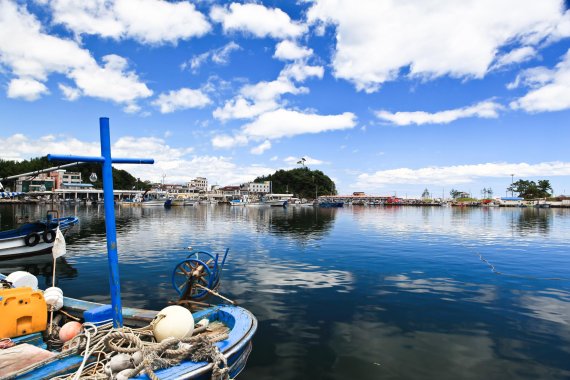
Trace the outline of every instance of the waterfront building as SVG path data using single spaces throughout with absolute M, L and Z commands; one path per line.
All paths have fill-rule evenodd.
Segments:
M 186 187 L 189 189 L 195 189 L 199 191 L 204 191 L 204 192 L 208 191 L 208 182 L 206 178 L 204 177 L 198 177 L 194 179 L 187 183 Z
M 17 178 L 15 182 L 15 186 L 16 192 L 26 192 L 50 191 L 56 188 L 56 178 L 52 177 L 49 174 L 43 173 L 34 177 L 26 176 L 21 177 Z
M 258 194 L 266 194 L 270 192 L 270 188 L 271 184 L 270 181 L 266 181 L 259 183 L 251 182 L 247 184 L 246 189 L 248 193 L 253 194 L 257 193 Z

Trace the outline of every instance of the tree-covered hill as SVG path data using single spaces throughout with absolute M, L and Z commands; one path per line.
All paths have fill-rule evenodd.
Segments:
M 288 170 L 280 170 L 271 175 L 256 178 L 254 182 L 272 181 L 272 193 L 291 193 L 300 198 L 314 199 L 316 193 L 318 196 L 327 195 L 336 195 L 336 190 L 335 183 L 329 177 L 319 170 L 313 170 L 305 167 Z
M 27 160 L 20 161 L 4 160 L 0 159 L 0 178 L 31 172 L 61 165 L 67 164 L 70 162 L 56 161 L 48 161 L 46 156 L 42 157 Z M 113 168 L 113 176 L 114 188 L 118 190 L 130 190 L 134 188 L 147 190 L 146 189 L 150 188 L 150 183 L 140 181 L 127 172 L 128 171 Z M 89 178 L 91 173 L 95 173 L 98 178 L 93 184 L 95 188 L 102 188 L 102 181 L 101 183 L 102 174 L 101 165 L 94 163 L 87 163 L 67 168 L 64 170 L 75 172 L 81 172 L 83 183 L 90 183 Z M 6 186 L 12 186 L 11 181 L 6 181 L 2 183 Z

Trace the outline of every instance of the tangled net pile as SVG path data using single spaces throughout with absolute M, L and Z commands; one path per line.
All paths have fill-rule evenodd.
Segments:
M 135 329 L 126 327 L 118 328 L 113 328 L 112 323 L 97 325 L 90 323 L 84 323 L 84 332 L 75 337 L 70 343 L 69 349 L 74 349 L 84 357 L 83 361 L 78 370 L 73 374 L 52 378 L 60 380 L 99 380 L 108 379 L 125 380 L 138 375 L 144 372 L 151 380 L 158 380 L 155 370 L 172 367 L 184 360 L 212 362 L 212 380 L 224 380 L 229 379 L 229 370 L 226 359 L 214 343 L 228 338 L 229 329 L 222 322 L 213 322 L 195 329 L 192 337 L 180 339 L 176 338 L 168 338 L 160 342 L 156 342 L 152 332 L 152 324 L 143 328 Z M 87 363 L 90 357 L 93 362 Z

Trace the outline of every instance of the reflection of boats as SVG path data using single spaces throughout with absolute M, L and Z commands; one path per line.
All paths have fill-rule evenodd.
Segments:
M 323 202 L 319 202 L 319 207 L 328 208 L 336 208 L 343 207 L 344 203 L 344 202 L 325 201 L 321 201 Z
M 24 224 L 16 229 L 0 232 L 0 258 L 30 255 L 50 250 L 53 245 L 56 234 L 55 230 L 58 225 L 61 231 L 64 232 L 79 222 L 77 217 L 70 216 L 62 218 L 52 218 L 48 220 Z
M 53 266 L 53 256 L 48 254 L 43 255 L 27 256 L 25 257 L 7 258 L 0 260 L 0 273 L 9 273 L 17 271 L 25 271 L 37 276 L 42 276 L 48 278 L 52 276 Z M 73 278 L 77 276 L 77 269 L 67 262 L 66 257 L 59 257 L 57 263 L 58 278 Z

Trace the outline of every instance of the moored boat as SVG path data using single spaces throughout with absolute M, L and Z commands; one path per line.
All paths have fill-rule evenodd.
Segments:
M 59 226 L 60 231 L 64 233 L 78 223 L 78 218 L 73 216 L 59 218 L 52 218 L 32 223 L 25 223 L 15 229 L 0 232 L 0 259 L 37 254 L 43 252 L 50 251 L 53 246 L 56 234 L 55 230 Z
M 5 359 L 0 367 L 0 379 L 51 379 L 56 376 L 71 377 L 82 365 L 84 359 L 79 348 L 70 348 L 66 350 L 56 349 L 48 350 L 47 341 L 41 331 L 5 340 L 15 346 L 1 351 L 0 357 Z M 220 360 L 225 363 L 221 369 L 231 378 L 235 378 L 244 368 L 252 347 L 251 340 L 257 329 L 257 319 L 248 311 L 238 306 L 226 305 L 220 305 L 206 308 L 192 314 L 197 327 L 207 324 L 212 327 L 216 323 L 224 329 L 224 338 L 213 344 L 221 355 Z M 152 369 L 156 376 L 161 379 L 211 379 L 215 370 L 213 362 L 184 360 L 177 365 L 169 368 Z M 67 320 L 78 319 L 87 326 L 91 323 L 99 326 L 99 330 L 105 331 L 98 322 L 89 322 L 85 324 L 87 318 L 96 319 L 107 315 L 111 306 L 67 297 L 63 297 L 63 315 Z M 129 328 L 121 330 L 127 332 L 131 329 L 147 327 L 156 321 L 159 311 L 124 307 L 122 311 L 124 324 Z M 95 354 L 85 360 L 93 367 L 89 370 L 104 376 L 103 371 L 97 371 L 97 359 Z M 131 378 L 140 379 L 148 378 L 143 373 Z M 24 358 L 30 351 L 34 353 L 34 358 Z M 153 344 L 152 340 L 144 343 L 148 346 Z M 0 280 L 6 278 L 0 273 Z
M 259 202 L 263 205 L 274 207 L 286 207 L 288 204 L 289 199 L 293 196 L 290 194 L 267 194 L 261 198 L 261 202 Z

